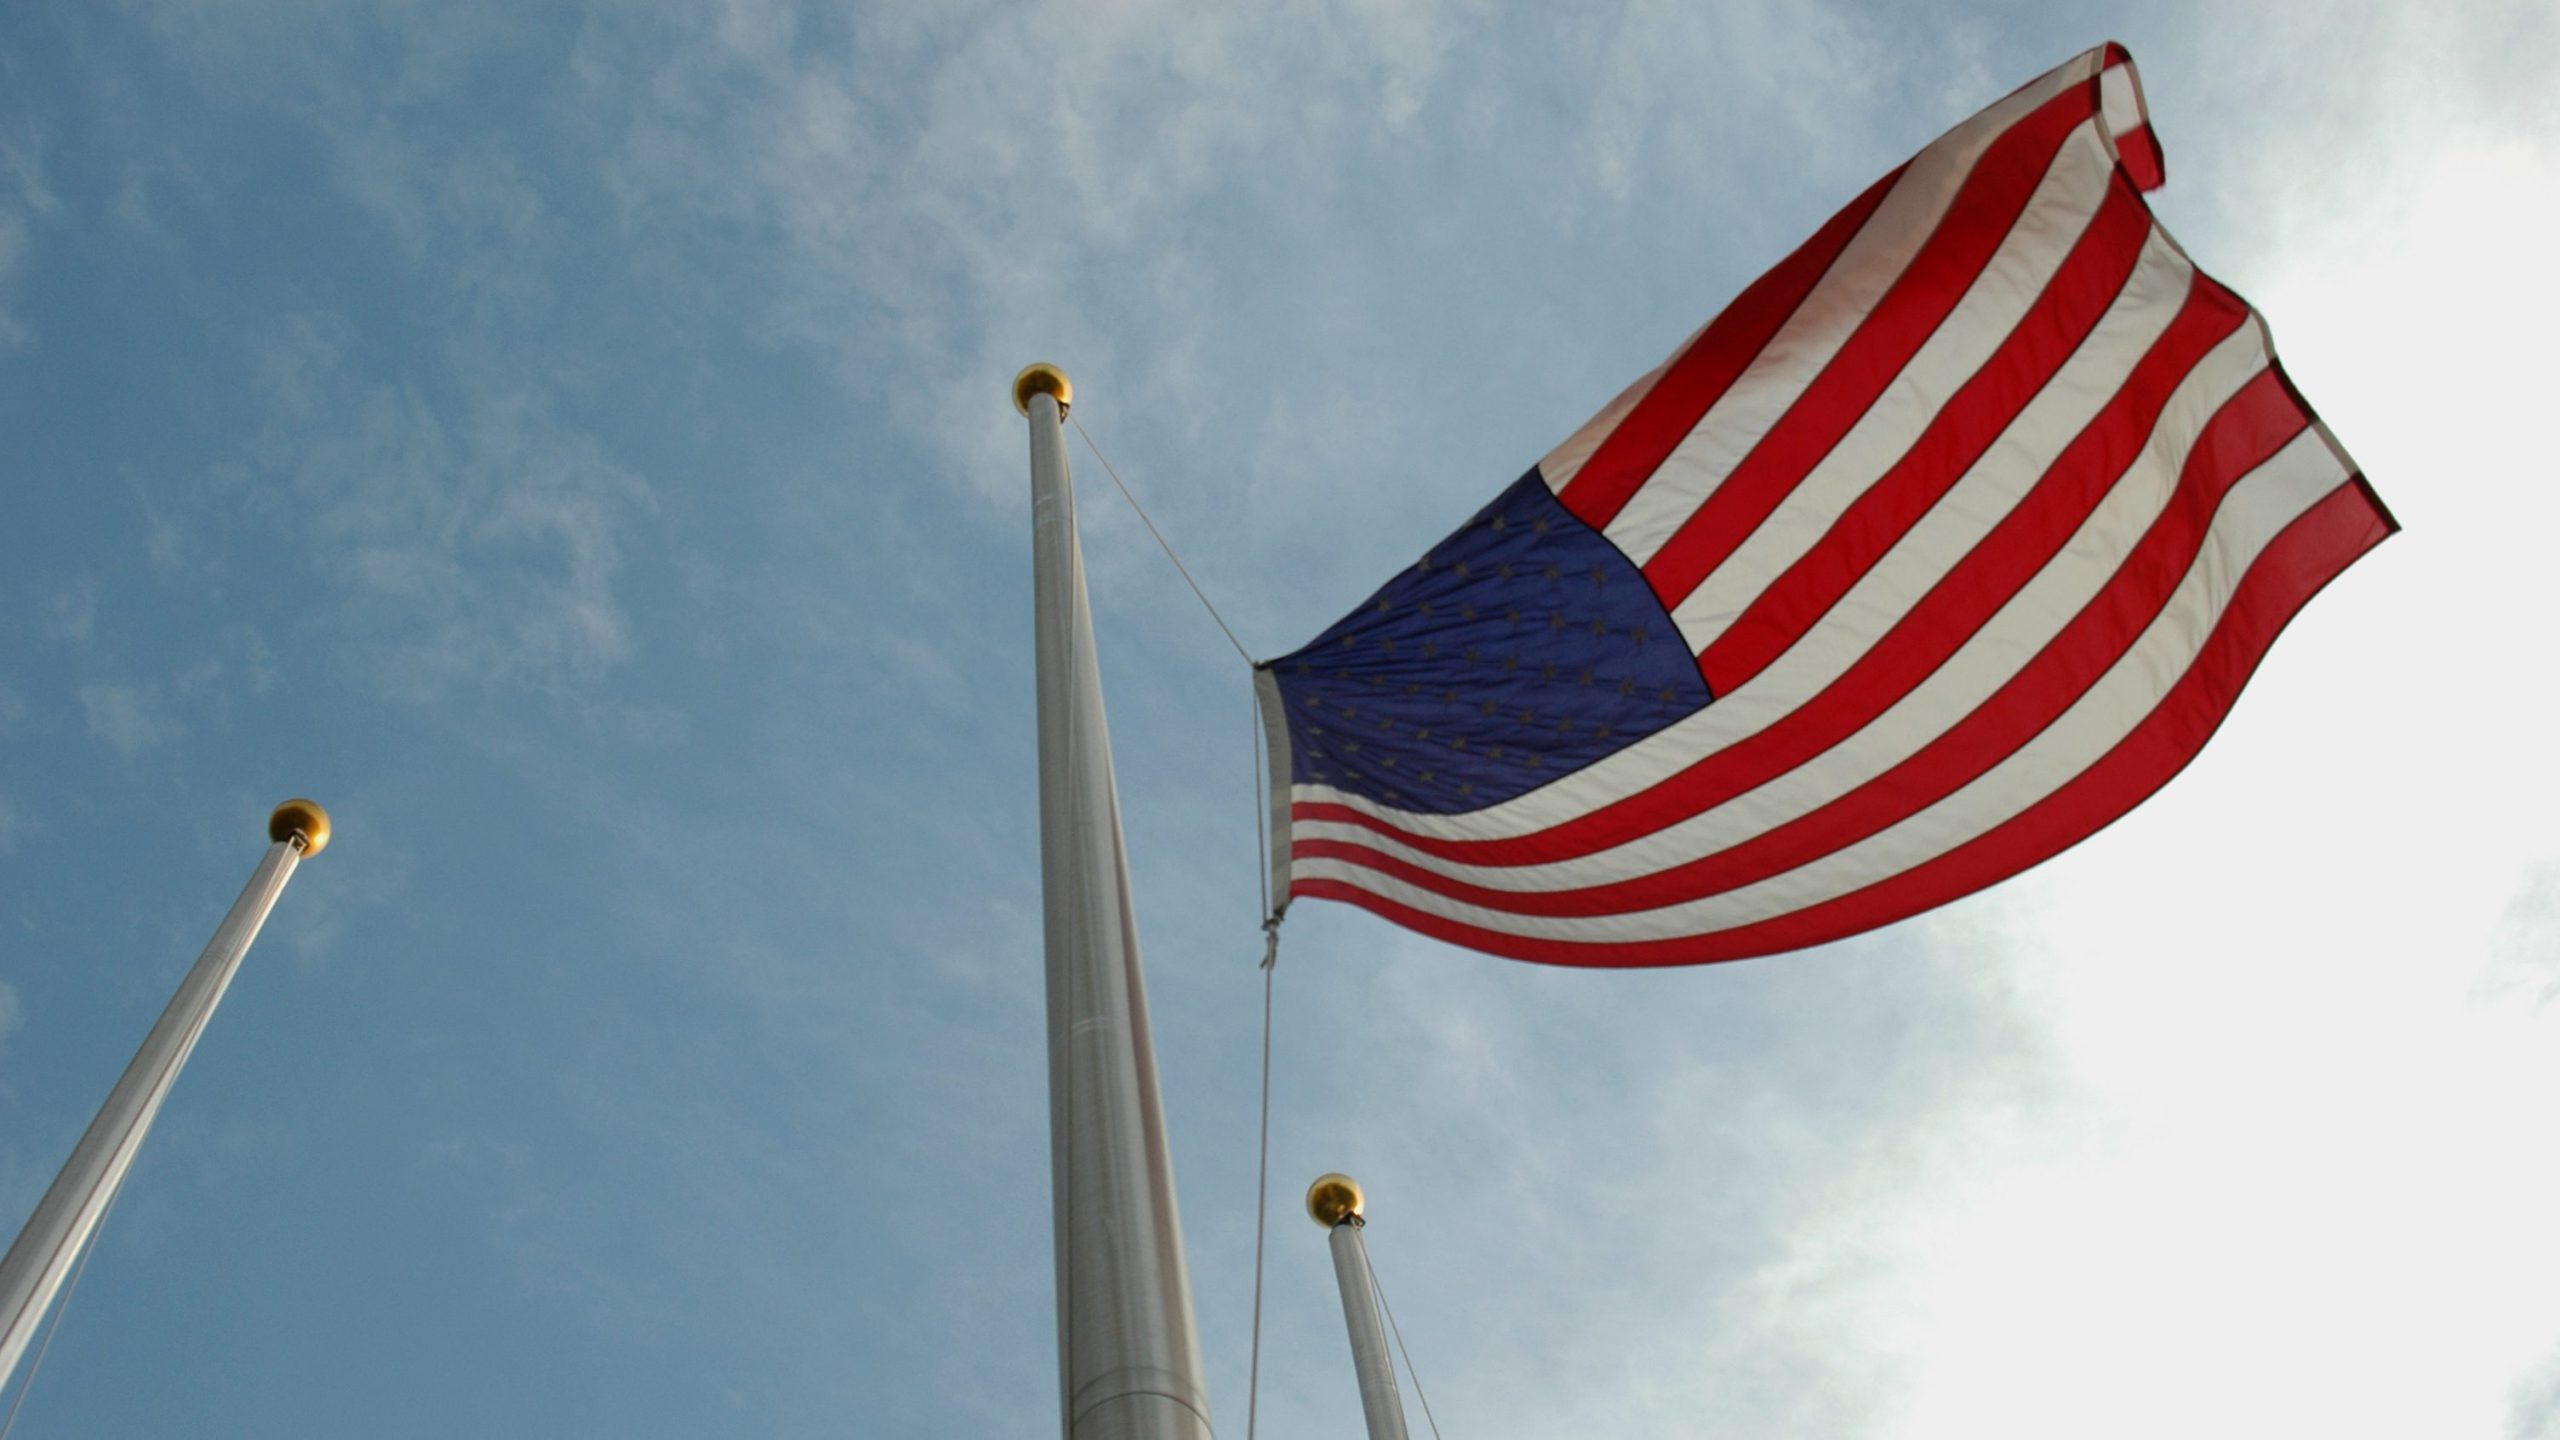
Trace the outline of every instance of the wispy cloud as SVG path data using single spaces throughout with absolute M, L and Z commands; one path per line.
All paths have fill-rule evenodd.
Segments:
M 181 483 L 137 484 L 145 557 L 164 582 L 194 589 L 232 583 L 209 536 L 235 534 L 241 526 L 286 540 L 328 603 L 316 612 L 370 684 L 386 695 L 421 702 L 495 685 L 570 695 L 588 688 L 634 652 L 634 632 L 615 586 L 631 536 L 656 514 L 651 486 L 556 410 L 558 392 L 515 357 L 384 374 L 361 359 L 356 329 L 341 310 L 305 303 L 249 323 L 236 345 L 261 422 L 252 442 Z M 94 612 L 94 594 L 72 588 L 49 602 L 56 632 L 86 631 Z M 245 659 L 264 672 L 263 648 L 251 634 Z
M 18 271 L 29 243 L 28 230 L 24 218 L 4 205 L 0 205 L 0 350 L 13 349 L 25 344 L 31 336 L 26 325 L 5 307 L 15 291 Z
M 171 585 L 221 586 L 221 560 L 243 526 L 286 539 L 328 603 L 313 609 L 376 691 L 419 702 L 492 686 L 578 695 L 633 654 L 635 633 L 616 588 L 633 536 L 655 513 L 651 486 L 571 412 L 596 398 L 596 363 L 565 364 L 553 279 L 582 272 L 563 256 L 545 189 L 562 181 L 517 131 L 501 134 L 473 89 L 492 82 L 482 66 L 551 24 L 501 5 L 415 6 L 387 2 L 312 15 L 281 7 L 153 6 L 141 14 L 169 71 L 230 117 L 256 116 L 308 144 L 276 151 L 285 166 L 308 163 L 366 255 L 403 278 L 418 306 L 391 313 L 297 279 L 237 310 L 201 317 L 233 370 L 206 380 L 257 419 L 253 444 L 211 456 L 194 475 L 137 480 L 147 561 Z M 178 203 L 218 207 L 245 178 L 237 152 L 166 125 L 135 127 L 127 176 L 196 176 Z M 158 230 L 145 195 L 139 210 L 118 199 L 129 229 Z M 166 111 L 189 102 L 135 93 L 137 108 Z
M 625 529 L 652 513 L 647 484 L 606 457 L 592 439 L 556 422 L 535 399 L 475 393 L 449 405 L 435 405 L 415 390 L 341 375 L 327 420 L 282 441 L 293 453 L 289 477 L 320 572 L 335 584 L 371 635 L 376 677 L 392 694 L 423 701 L 490 682 L 566 691 L 591 683 L 632 651 L 631 629 L 613 592 Z
M 99 600 L 99 587 L 94 579 L 84 576 L 50 585 L 41 592 L 38 602 L 43 629 L 49 638 L 78 647 L 86 647 L 93 637 Z
M 1628 5 L 1620 14 L 1581 126 L 1581 143 L 1600 188 L 1619 202 L 1629 199 L 1638 185 L 1739 191 L 1752 176 L 1738 168 L 1781 154 L 1808 168 L 1839 162 L 1839 140 L 1872 124 L 1871 116 L 1839 102 L 1899 68 L 1884 62 L 1888 38 L 1876 26 L 1825 6 L 1749 3 L 1703 9 L 1666 2 Z M 1948 105 L 1955 115 L 1980 107 L 1983 88 L 1948 84 Z M 1661 64 L 1664 56 L 1694 57 L 1712 67 L 1711 75 Z M 1734 146 L 1725 137 L 1753 134 L 1751 146 Z
M 132 754 L 166 742 L 180 733 L 162 707 L 156 687 L 130 684 L 92 683 L 79 686 L 76 695 L 85 713 L 89 735 L 122 753 Z
M 11 308 L 33 240 L 35 222 L 52 213 L 59 204 L 45 177 L 42 131 L 22 126 L 14 131 L 0 130 L 0 353 L 32 341 L 33 333 Z
M 2560 1440 L 2560 1350 L 2556 1350 L 2516 1385 L 2507 1417 L 2505 1440 Z
M 1177 357 L 1213 324 L 1183 317 L 1213 218 L 1203 207 L 1266 204 L 1274 176 L 1303 178 L 1322 152 L 1392 147 L 1432 96 L 1442 57 L 1468 16 L 1462 6 L 1419 3 L 1327 6 L 1319 15 L 1226 11 L 1159 3 L 1104 7 L 1036 5 L 1003 21 L 951 29 L 883 16 L 866 18 L 860 40 L 776 6 L 737 4 L 691 23 L 623 14 L 580 37 L 581 112 L 611 146 L 608 176 L 636 240 L 659 255 L 669 283 L 730 295 L 738 277 L 690 275 L 674 254 L 748 239 L 758 311 L 773 340 L 836 355 L 855 393 L 945 449 L 966 481 L 1011 498 L 1012 439 L 984 423 L 1006 377 L 1033 354 L 1117 362 L 1112 333 L 1143 328 Z M 1148 371 L 1174 407 L 1207 399 L 1203 378 L 1175 369 Z
M 2488 1003 L 2520 1002 L 2538 1010 L 2560 999 L 2560 863 L 2543 863 L 2528 870 L 2493 934 L 2489 959 L 2476 994 Z

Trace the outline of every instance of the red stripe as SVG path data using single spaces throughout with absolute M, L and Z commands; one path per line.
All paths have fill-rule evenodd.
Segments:
M 2086 339 L 2120 294 L 2153 229 L 2146 207 L 2131 190 L 2116 187 L 2053 278 L 2000 348 L 1943 406 L 1914 445 L 1844 511 L 1823 538 L 1745 608 L 1732 625 L 1700 654 L 1701 672 L 1720 678 L 1716 693 L 1727 693 L 1757 674 L 1798 640 L 1964 476 Z
M 1730 387 L 1802 303 L 1907 169 L 1907 162 L 1874 184 L 1778 265 L 1760 277 L 1718 315 L 1594 451 L 1559 495 L 1560 503 L 1595 530 L 1603 529 Z
M 2165 185 L 2165 163 L 2162 151 L 2150 126 L 2146 124 L 2116 137 L 2120 160 L 2127 178 L 2137 190 L 2148 192 Z
M 1674 608 L 1739 545 L 1854 425 L 1956 307 L 2014 227 L 2067 141 L 2091 119 L 2093 91 L 2074 86 L 2046 102 L 1990 144 L 1932 235 L 1857 330 L 1773 427 L 1643 566 L 1648 580 L 1666 608 Z
M 2104 588 L 2031 660 L 1963 720 L 1895 766 L 1831 802 L 1724 850 L 1625 881 L 1564 891 L 1521 892 L 1462 883 L 1353 842 L 1313 841 L 1292 847 L 1295 854 L 1356 862 L 1465 903 L 1526 915 L 1587 917 L 1630 913 L 1723 893 L 1791 870 L 1880 833 L 1971 783 L 2045 730 L 2106 673 L 2143 634 L 2189 572 L 2227 491 L 2308 428 L 2310 417 L 2271 369 L 2244 388 L 2202 429 L 2170 501 Z
M 1411 834 L 1347 806 L 1305 801 L 1292 807 L 1293 819 L 1341 820 L 1393 836 L 1427 855 L 1477 865 L 1517 865 L 1570 859 L 1615 846 L 1722 803 L 1800 765 L 1863 727 L 1931 674 L 2051 558 L 2146 443 L 2169 396 L 2197 361 L 2247 318 L 2246 306 L 2199 271 L 2182 310 L 2097 417 L 2062 452 L 2036 485 L 1987 536 L 1839 678 L 1778 722 L 1703 759 L 1647 790 L 1530 835 L 1483 840 L 1455 840 Z
M 2343 484 L 2286 528 L 2249 569 L 2199 656 L 2150 715 L 2098 763 L 2006 823 L 1920 866 L 1819 905 L 1761 922 L 1696 937 L 1610 944 L 1518 936 L 1452 921 L 1337 881 L 1303 878 L 1292 884 L 1292 896 L 1313 896 L 1353 903 L 1424 934 L 1498 955 L 1561 965 L 1621 967 L 1699 963 L 1748 958 L 1840 939 L 1925 911 L 2007 878 L 2083 840 L 2153 794 L 2199 753 L 2280 631 L 2311 597 L 2392 529 L 2359 476 Z

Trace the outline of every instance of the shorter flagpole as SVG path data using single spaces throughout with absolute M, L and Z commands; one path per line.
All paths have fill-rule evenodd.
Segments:
M 1405 1418 L 1363 1241 L 1365 1194 L 1357 1182 L 1344 1174 L 1332 1173 L 1320 1177 L 1311 1185 L 1306 1202 L 1310 1217 L 1328 1229 L 1369 1440 L 1408 1440 Z
M 299 862 L 326 847 L 331 830 L 327 814 L 316 802 L 294 798 L 275 808 L 267 826 L 271 844 L 252 876 L 0 1263 L 0 1387 L 5 1387 L 126 1174 L 151 1124 L 243 959 Z

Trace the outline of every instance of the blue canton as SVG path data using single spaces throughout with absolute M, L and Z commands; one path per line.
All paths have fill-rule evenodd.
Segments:
M 1288 717 L 1293 781 L 1326 784 L 1410 811 L 1449 814 L 1504 802 L 1591 763 L 1699 710 L 1713 699 L 1690 652 L 1640 572 L 1614 544 L 1563 509 L 1534 468 L 1453 534 L 1307 647 L 1264 664 L 1277 681 Z

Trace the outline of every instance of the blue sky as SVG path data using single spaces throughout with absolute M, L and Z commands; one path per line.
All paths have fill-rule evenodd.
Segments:
M 20 1420 L 20 1436 L 1037 1434 L 1054 1424 L 1023 436 L 1006 385 L 1032 359 L 1067 368 L 1089 427 L 1258 655 L 1295 647 L 1480 504 L 1874 176 L 2011 86 L 2109 37 L 2134 50 L 2169 162 L 2163 223 L 2266 313 L 2290 369 L 2408 528 L 2311 605 L 2197 766 L 2121 826 L 1995 893 L 1821 952 L 1686 972 L 1580 975 L 1461 954 L 1321 904 L 1292 915 L 1281 961 L 1264 1432 L 1352 1434 L 1358 1413 L 1321 1237 L 1294 1209 L 1308 1178 L 1344 1168 L 1371 1186 L 1373 1259 L 1450 1435 L 2560 1434 L 2560 854 L 2548 542 L 2560 510 L 2541 437 L 2560 191 L 2560 25 L 2545 6 L 1641 5 L 1584 15 L 1413 0 L 1214 12 L 1169 5 L 724 6 L 24 4 L 0 24 L 0 1221 L 15 1229 L 252 866 L 274 801 L 309 793 L 335 816 L 164 1112 Z M 1246 676 L 1078 443 L 1086 540 L 1214 1414 L 1244 1434 L 1259 988 Z

